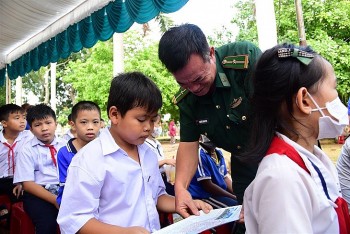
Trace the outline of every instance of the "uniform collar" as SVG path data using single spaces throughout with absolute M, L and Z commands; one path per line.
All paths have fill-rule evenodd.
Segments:
M 68 141 L 67 146 L 68 153 L 69 152 L 76 154 L 77 152 L 77 151 L 74 145 L 73 144 L 73 140 L 77 138 L 72 138 Z
M 215 52 L 216 62 L 216 69 L 215 86 L 218 88 L 230 88 L 231 86 L 228 77 L 227 77 L 225 72 L 222 66 L 221 65 L 221 60 L 220 62 L 219 58 Z

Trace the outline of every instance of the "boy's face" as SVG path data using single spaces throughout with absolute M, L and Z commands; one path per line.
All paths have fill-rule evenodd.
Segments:
M 155 120 L 156 122 L 158 112 L 148 113 L 145 108 L 137 107 L 127 111 L 124 117 L 121 117 L 120 113 L 117 111 L 116 107 L 111 107 L 109 112 L 109 116 L 111 120 L 112 125 L 111 132 L 113 136 L 117 141 L 118 145 L 122 146 L 123 144 L 130 145 L 138 145 L 143 144 L 146 139 L 153 132 L 154 124 Z
M 96 138 L 101 126 L 100 121 L 100 115 L 98 111 L 96 110 L 82 110 L 77 113 L 77 117 L 75 121 L 72 126 L 75 131 L 76 131 L 77 137 L 79 139 L 84 141 L 85 142 L 89 142 Z
M 47 116 L 46 118 L 38 120 L 34 120 L 31 125 L 31 130 L 34 136 L 36 137 L 45 144 L 50 144 L 53 140 L 55 136 L 55 132 L 57 125 L 57 124 L 53 117 L 51 116 Z
M 26 117 L 24 112 L 21 112 L 17 111 L 19 112 L 10 113 L 7 120 L 2 121 L 2 124 L 4 128 L 9 130 L 12 131 L 20 132 L 24 130 L 26 126 Z

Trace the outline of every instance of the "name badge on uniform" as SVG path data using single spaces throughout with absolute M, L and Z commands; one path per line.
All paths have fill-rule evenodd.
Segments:
M 200 120 L 196 120 L 197 125 L 204 125 L 209 123 L 208 119 L 204 119 Z
M 242 101 L 242 97 L 238 97 L 240 98 L 234 98 L 231 104 L 230 103 L 230 108 L 233 109 L 240 105 Z

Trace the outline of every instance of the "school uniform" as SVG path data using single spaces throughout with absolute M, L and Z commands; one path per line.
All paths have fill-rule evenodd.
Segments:
M 8 143 L 7 139 L 3 136 L 3 131 L 0 132 L 0 194 L 6 194 L 10 197 L 12 202 L 14 202 L 18 199 L 12 194 L 13 186 L 13 178 L 16 164 L 16 160 L 18 156 L 20 150 L 24 144 L 29 139 L 33 137 L 32 132 L 25 130 L 20 133 L 12 144 Z
M 334 164 L 322 150 L 314 145 L 314 155 L 299 145 L 282 134 L 278 134 L 278 137 L 294 148 L 300 156 L 308 171 L 301 167 L 284 154 L 273 153 L 264 157 L 259 166 L 256 177 L 246 190 L 244 196 L 244 216 L 247 233 L 312 233 L 316 234 L 331 233 L 339 233 L 339 227 L 338 218 L 335 208 L 335 201 L 341 196 L 338 176 Z M 328 191 L 329 200 L 324 192 Z
M 151 139 L 147 138 L 145 142 L 146 143 L 155 151 L 157 155 L 158 161 L 164 160 L 165 158 L 165 157 L 162 145 L 161 144 L 157 139 Z M 159 168 L 162 178 L 166 188 L 166 192 L 170 195 L 175 195 L 174 187 L 175 186 L 168 182 L 168 180 L 165 171 L 165 165 L 163 165 L 163 166 Z
M 57 160 L 57 156 L 53 149 L 48 147 L 37 138 L 34 137 L 24 145 L 16 161 L 17 167 L 14 176 L 14 183 L 17 183 L 27 181 L 33 181 L 37 184 L 42 186 L 50 192 L 56 194 L 57 194 L 58 187 Z M 35 196 L 29 193 L 25 192 L 23 198 L 23 203 L 24 209 L 28 214 L 32 220 L 36 228 L 36 233 L 55 233 L 57 226 L 56 219 L 58 211 L 54 205 Z M 54 148 L 56 152 L 67 143 L 62 138 L 55 137 L 51 144 Z
M 222 188 L 223 190 L 227 190 L 227 185 L 225 179 L 228 175 L 226 164 L 221 150 L 215 149 L 218 159 L 217 163 L 204 149 L 200 148 L 199 153 L 199 163 L 195 174 L 190 183 L 188 190 L 194 199 L 201 199 L 210 204 L 215 208 L 221 208 L 236 205 L 237 201 L 231 198 L 222 196 L 215 196 L 206 191 L 200 183 L 200 181 L 206 180 L 210 179 L 215 184 Z
M 76 233 L 89 219 L 94 218 L 104 223 L 125 227 L 136 226 L 141 226 L 152 232 L 160 229 L 159 216 L 156 207 L 158 197 L 166 193 L 159 171 L 157 157 L 154 151 L 145 143 L 137 146 L 140 160 L 140 164 L 129 157 L 124 150 L 119 147 L 110 133 L 108 128 L 104 128 L 101 132 L 100 136 L 89 143 L 75 155 L 70 165 L 60 208 L 57 220 L 60 226 L 61 233 Z
M 66 140 L 67 141 L 73 138 L 74 138 L 74 136 L 71 131 L 70 128 L 69 131 L 68 129 L 66 133 L 62 135 L 62 139 Z
M 62 196 L 67 175 L 67 171 L 72 159 L 77 152 L 77 151 L 72 142 L 76 138 L 72 138 L 67 142 L 66 146 L 63 147 L 58 151 L 57 156 L 58 175 L 59 177 L 59 188 L 57 198 L 57 202 L 60 206 L 61 202 Z

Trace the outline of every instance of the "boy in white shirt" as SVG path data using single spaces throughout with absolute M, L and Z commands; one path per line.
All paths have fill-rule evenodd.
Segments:
M 4 129 L 0 133 L 0 194 L 6 194 L 10 199 L 12 204 L 20 200 L 17 200 L 21 193 L 21 185 L 13 186 L 13 177 L 15 169 L 15 165 L 16 160 L 19 150 L 27 139 L 33 135 L 27 130 L 25 130 L 26 124 L 26 120 L 25 111 L 19 106 L 15 104 L 7 104 L 0 107 L 0 121 Z M 0 219 L 7 218 L 8 216 L 8 211 L 6 207 L 0 204 Z
M 56 219 L 58 211 L 58 206 L 56 200 L 58 188 L 57 160 L 56 153 L 66 142 L 62 139 L 55 136 L 56 125 L 57 126 L 55 113 L 50 107 L 44 104 L 40 104 L 30 108 L 27 113 L 27 120 L 34 137 L 29 141 L 27 141 L 21 150 L 17 159 L 17 166 L 14 177 L 14 183 L 22 182 L 24 191 L 23 200 L 24 209 L 32 220 L 37 234 L 56 233 L 57 227 Z
M 134 72 L 121 74 L 112 80 L 107 107 L 108 113 L 111 123 L 111 127 L 102 129 L 99 137 L 89 143 L 76 154 L 71 163 L 69 168 L 61 205 L 58 217 L 61 233 L 131 233 L 149 233 L 160 229 L 158 210 L 169 213 L 175 212 L 175 197 L 166 194 L 164 185 L 158 167 L 157 154 L 144 142 L 153 130 L 158 111 L 162 105 L 162 99 L 160 91 L 152 81 L 141 73 Z M 196 206 L 203 209 L 207 213 L 211 207 L 204 202 L 196 201 Z

